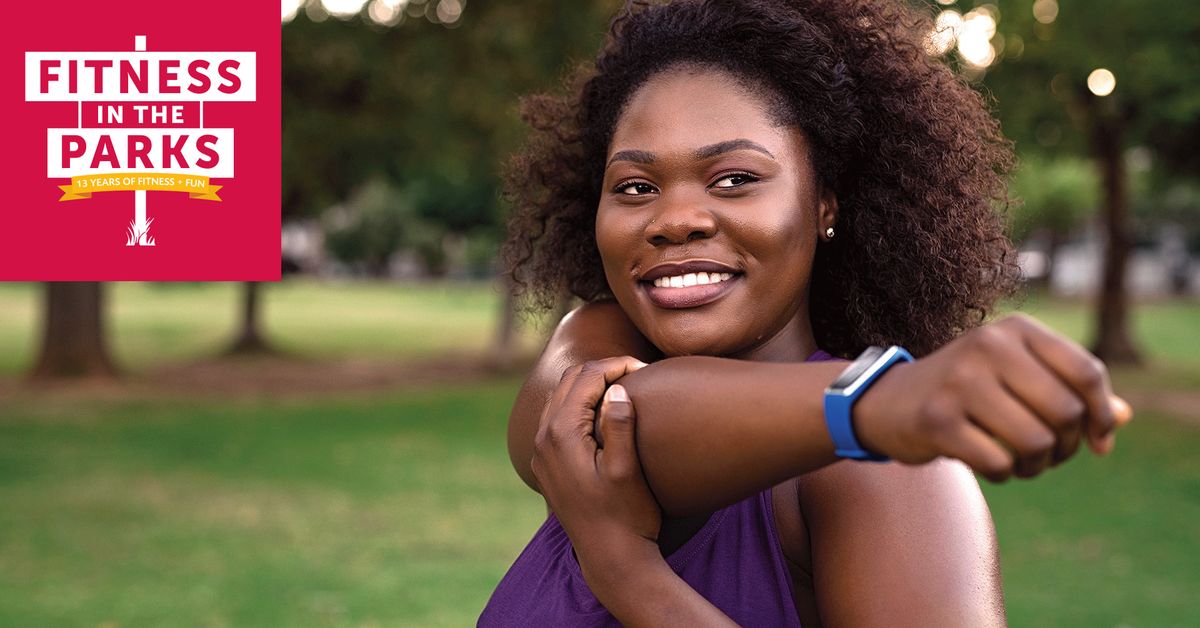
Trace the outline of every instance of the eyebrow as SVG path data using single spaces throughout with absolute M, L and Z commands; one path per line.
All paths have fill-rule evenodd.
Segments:
M 693 156 L 697 159 L 707 159 L 722 154 L 738 150 L 753 150 L 764 154 L 773 159 L 775 158 L 765 147 L 748 139 L 743 138 L 725 141 L 703 147 L 693 152 Z M 626 150 L 615 153 L 608 163 L 610 165 L 617 161 L 628 161 L 636 163 L 647 164 L 653 163 L 656 158 L 654 153 L 643 150 Z

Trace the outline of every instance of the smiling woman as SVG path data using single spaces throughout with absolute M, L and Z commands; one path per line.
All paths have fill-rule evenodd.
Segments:
M 586 302 L 562 321 L 515 402 L 509 425 L 509 452 L 518 474 L 547 500 L 551 514 L 500 584 L 480 619 L 480 625 L 723 625 L 996 625 L 1004 622 L 992 521 L 970 468 L 993 480 L 1033 476 L 1073 455 L 1082 441 L 1104 454 L 1128 408 L 1112 396 L 1105 368 L 1083 349 L 1024 316 L 982 325 L 996 298 L 1013 288 L 1017 270 L 997 212 L 1012 154 L 978 93 L 921 47 L 931 21 L 898 0 L 681 0 L 656 4 L 630 2 L 616 20 L 594 67 L 581 69 L 568 95 L 530 97 L 523 109 L 535 132 L 526 150 L 514 158 L 507 181 L 514 208 L 505 255 L 518 285 L 545 303 L 565 289 Z M 842 456 L 895 463 L 838 462 Z

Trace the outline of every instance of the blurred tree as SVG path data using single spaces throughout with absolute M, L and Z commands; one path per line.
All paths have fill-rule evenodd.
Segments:
M 1017 200 L 1012 213 L 1011 234 L 1014 240 L 1021 241 L 1036 233 L 1044 235 L 1046 239 L 1047 268 L 1044 277 L 1048 281 L 1053 270 L 1053 259 L 1071 231 L 1080 225 L 1096 208 L 1099 186 L 1094 168 L 1087 160 L 1068 157 L 1048 158 L 1032 154 L 1022 158 L 1011 186 L 1012 195 Z
M 414 212 L 424 226 L 425 241 L 410 242 L 426 259 L 435 259 L 444 239 L 431 237 L 437 233 L 496 243 L 502 230 L 504 211 L 499 199 L 499 168 L 526 134 L 516 112 L 519 95 L 551 87 L 574 61 L 593 55 L 620 0 L 489 2 L 451 2 L 459 11 L 448 11 L 443 0 L 411 1 L 394 17 L 376 0 L 363 4 L 359 14 L 342 19 L 325 15 L 318 2 L 309 1 L 283 28 L 283 218 L 318 214 L 350 197 L 358 187 L 375 178 L 390 182 L 405 200 L 393 209 Z M 515 303 L 506 298 L 495 349 L 497 364 L 511 363 L 512 344 Z M 397 24 L 381 25 L 371 16 L 385 13 Z
M 428 232 L 436 228 L 423 224 L 423 220 L 415 214 L 410 203 L 385 180 L 373 179 L 365 185 L 345 204 L 325 212 L 324 217 L 327 249 L 337 260 L 360 267 L 372 276 L 386 276 L 391 255 L 404 244 L 422 243 L 430 239 L 436 239 L 437 235 L 429 236 Z
M 1101 195 L 1101 213 L 1107 244 L 1092 351 L 1109 362 L 1137 362 L 1140 356 L 1129 331 L 1126 267 L 1132 248 L 1127 152 L 1131 146 L 1149 147 L 1156 161 L 1175 176 L 1195 178 L 1200 171 L 1200 158 L 1192 148 L 1200 138 L 1200 83 L 1195 82 L 1195 69 L 1200 62 L 1200 9 L 1188 2 L 1148 3 L 1141 0 L 1108 0 L 1099 3 L 1080 0 L 998 0 L 999 27 L 991 43 L 998 57 L 982 79 L 1000 103 L 999 113 L 1008 135 L 1016 140 L 1021 153 L 1076 154 L 1091 156 L 1097 164 Z
M 106 341 L 105 322 L 104 284 L 100 282 L 46 282 L 45 287 L 45 301 L 42 337 L 39 355 L 30 376 L 38 379 L 85 376 L 114 376 L 118 373 L 109 354 Z

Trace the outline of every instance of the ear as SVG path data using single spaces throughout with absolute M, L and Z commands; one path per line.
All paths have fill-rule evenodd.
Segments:
M 827 236 L 827 228 L 834 227 L 836 231 L 838 215 L 838 202 L 836 194 L 831 186 L 823 186 L 818 208 L 818 237 L 823 241 L 829 241 L 831 238 Z

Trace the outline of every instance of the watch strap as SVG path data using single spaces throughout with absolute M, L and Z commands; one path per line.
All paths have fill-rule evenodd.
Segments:
M 881 347 L 870 347 L 854 361 L 825 393 L 824 404 L 826 424 L 837 455 L 844 458 L 871 461 L 888 461 L 889 457 L 865 450 L 857 439 L 852 420 L 852 411 L 855 403 L 874 381 L 892 366 L 900 362 L 912 362 L 914 357 L 900 346 L 892 346 L 885 349 Z M 855 375 L 851 381 L 843 381 L 851 374 Z

